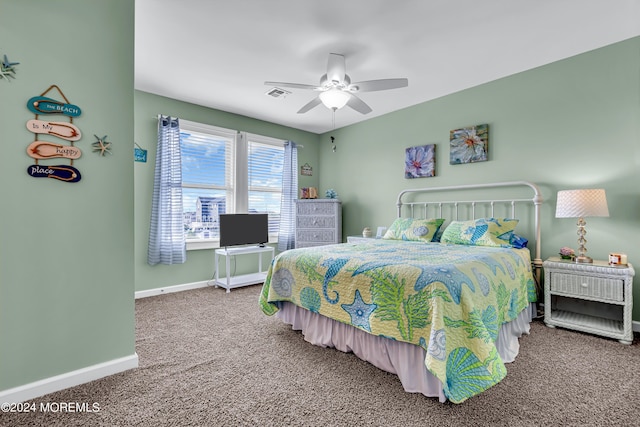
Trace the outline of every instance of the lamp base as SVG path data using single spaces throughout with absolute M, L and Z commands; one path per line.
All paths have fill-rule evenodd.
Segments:
M 593 259 L 591 257 L 583 256 L 578 256 L 575 258 L 575 262 L 578 263 L 593 263 Z

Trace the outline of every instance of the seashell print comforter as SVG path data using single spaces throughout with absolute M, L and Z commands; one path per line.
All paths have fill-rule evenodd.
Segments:
M 506 375 L 506 369 L 494 344 L 502 324 L 511 321 L 536 298 L 529 251 L 521 249 L 386 240 L 380 239 L 369 242 L 350 243 L 289 250 L 278 255 L 271 264 L 260 297 L 260 306 L 265 314 L 272 315 L 278 311 L 278 301 L 286 301 L 375 335 L 419 345 L 426 350 L 425 366 L 442 383 L 445 395 L 451 402 L 460 403 L 500 382 Z

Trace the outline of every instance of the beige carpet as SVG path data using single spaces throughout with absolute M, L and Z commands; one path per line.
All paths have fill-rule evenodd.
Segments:
M 624 346 L 616 341 L 565 330 L 548 328 L 538 321 L 532 323 L 532 334 L 522 338 L 520 355 L 514 363 L 507 365 L 508 375 L 504 381 L 482 394 L 459 405 L 438 403 L 437 399 L 404 392 L 397 378 L 349 354 L 313 346 L 277 318 L 262 315 L 257 303 L 260 285 L 234 290 L 228 295 L 222 289 L 208 288 L 136 300 L 137 336 L 136 350 L 140 359 L 140 368 L 32 400 L 34 404 L 69 402 L 99 406 L 99 412 L 0 414 L 0 426 L 320 426 L 568 426 L 638 425 L 640 421 L 640 344 L 637 339 L 632 346 Z

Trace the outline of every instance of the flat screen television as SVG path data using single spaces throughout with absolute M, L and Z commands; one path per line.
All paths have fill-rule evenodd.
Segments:
M 224 247 L 257 244 L 262 245 L 268 242 L 268 214 L 259 214 L 220 214 L 219 218 L 220 234 L 220 247 Z

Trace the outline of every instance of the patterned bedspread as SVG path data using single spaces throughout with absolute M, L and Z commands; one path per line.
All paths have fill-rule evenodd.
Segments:
M 521 249 L 383 240 L 374 240 L 365 243 L 344 244 L 289 250 L 278 255 L 271 265 L 260 296 L 260 305 L 265 314 L 272 315 L 278 310 L 278 301 L 288 301 L 311 311 L 353 326 L 372 334 L 419 345 L 426 350 L 425 366 L 442 383 L 446 397 L 456 404 L 495 385 L 505 377 L 506 369 L 494 345 L 501 325 L 512 320 L 536 298 L 529 251 Z

